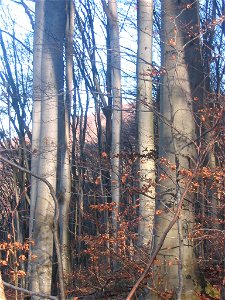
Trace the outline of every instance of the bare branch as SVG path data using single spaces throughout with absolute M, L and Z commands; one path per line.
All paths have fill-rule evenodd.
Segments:
M 20 43 L 26 50 L 32 54 L 34 52 L 20 40 L 10 33 L 4 30 L 0 29 L 1 32 L 7 34 L 8 35 L 13 39 Z
M 4 286 L 8 287 L 15 290 L 23 292 L 31 296 L 36 296 L 46 299 L 54 300 L 58 300 L 59 298 L 55 296 L 50 296 L 45 294 L 34 292 L 28 290 L 23 288 L 17 287 L 4 281 L 3 282 Z
M 17 4 L 22 5 L 25 11 L 25 12 L 27 15 L 29 19 L 33 30 L 34 30 L 34 20 L 32 16 L 32 13 L 34 13 L 23 0 L 18 1 L 14 0 L 12 0 L 13 2 Z

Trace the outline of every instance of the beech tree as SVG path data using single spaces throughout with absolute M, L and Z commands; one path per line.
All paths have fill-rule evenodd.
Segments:
M 112 201 L 116 203 L 117 210 L 119 209 L 120 197 L 120 160 L 119 156 L 120 152 L 121 127 L 122 123 L 122 104 L 121 81 L 121 65 L 120 48 L 119 25 L 118 15 L 117 8 L 117 1 L 108 0 L 108 6 L 104 0 L 102 1 L 108 20 L 109 28 L 108 32 L 109 36 L 109 42 L 111 54 L 111 66 L 110 64 L 111 73 L 112 87 L 111 85 L 113 102 L 112 107 L 112 128 L 111 155 L 111 191 Z M 117 227 L 116 215 L 113 215 L 114 231 Z
M 139 244 L 142 245 L 149 246 L 152 238 L 153 228 L 153 221 L 155 210 L 155 162 L 154 153 L 155 149 L 154 128 L 154 107 L 152 97 L 152 82 L 151 78 L 153 66 L 152 65 L 152 52 L 153 18 L 153 1 L 140 0 L 137 7 L 138 11 L 137 21 L 138 39 L 137 68 L 137 104 L 138 126 L 138 137 L 140 160 L 140 204 L 139 208 L 140 220 L 138 231 L 139 239 Z
M 58 122 L 59 130 L 59 165 L 58 167 L 60 175 L 59 182 L 58 193 L 60 209 L 60 240 L 62 255 L 62 260 L 64 272 L 65 274 L 69 274 L 71 271 L 70 244 L 69 235 L 69 217 L 71 198 L 71 180 L 72 182 L 71 173 L 70 136 L 70 126 L 71 106 L 73 102 L 74 87 L 73 78 L 73 72 L 74 68 L 73 59 L 73 49 L 74 27 L 74 4 L 73 0 L 71 0 L 66 2 L 66 21 L 65 42 L 66 86 L 66 97 L 65 95 L 59 106 L 59 118 Z
M 173 294 L 178 299 L 194 299 L 199 280 L 199 275 L 197 271 L 196 259 L 193 247 L 193 242 L 189 237 L 193 227 L 195 216 L 195 194 L 189 189 L 183 196 L 188 180 L 184 175 L 185 171 L 193 172 L 200 162 L 197 152 L 197 138 L 200 126 L 196 107 L 193 103 L 202 101 L 203 83 L 203 73 L 199 40 L 199 18 L 198 3 L 186 1 L 179 4 L 175 1 L 162 1 L 162 31 L 161 35 L 162 59 L 162 66 L 165 70 L 165 75 L 162 77 L 160 95 L 159 153 L 161 162 L 159 171 L 161 180 L 159 185 L 156 206 L 157 211 L 155 224 L 156 240 L 156 246 L 164 231 L 169 225 L 184 196 L 182 211 L 176 223 L 168 233 L 158 256 L 160 266 L 158 275 L 160 284 L 157 289 Z M 158 295 L 154 295 L 152 299 L 158 299 Z M 164 272 L 168 273 L 166 278 Z
M 46 179 L 56 191 L 57 181 L 57 168 L 58 164 L 57 160 L 59 140 L 59 130 L 58 121 L 63 122 L 59 117 L 59 108 L 64 107 L 64 73 L 63 50 L 65 31 L 65 17 L 66 15 L 65 2 L 61 1 L 47 1 L 36 2 L 36 36 L 35 43 L 42 44 L 37 50 L 37 58 L 33 57 L 35 62 L 34 67 L 35 88 L 37 91 L 35 94 L 35 113 L 40 113 L 34 118 L 37 120 L 33 125 L 33 130 L 36 141 L 32 148 L 34 162 L 32 167 L 38 172 L 37 174 Z M 30 278 L 32 291 L 45 293 L 51 295 L 53 243 L 53 223 L 55 211 L 55 205 L 49 190 L 45 183 L 38 181 L 32 188 L 34 188 L 32 202 L 31 218 L 33 219 L 32 232 L 32 238 L 34 242 L 32 249 L 32 254 L 37 258 L 34 260 L 30 259 L 31 269 L 31 274 Z M 35 157 L 35 153 L 38 153 L 38 158 Z M 39 102 L 37 109 L 36 106 L 37 102 Z M 37 149 L 33 147 L 39 146 Z M 37 128 L 37 133 L 34 132 Z

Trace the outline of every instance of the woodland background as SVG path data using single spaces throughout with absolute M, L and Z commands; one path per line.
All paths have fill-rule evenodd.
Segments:
M 1 274 L 0 287 L 1 299 L 221 299 L 225 299 L 224 222 L 224 188 L 225 142 L 224 130 L 225 78 L 225 0 L 219 0 L 100 0 L 29 0 L 2 0 L 0 7 L 0 92 L 0 256 Z

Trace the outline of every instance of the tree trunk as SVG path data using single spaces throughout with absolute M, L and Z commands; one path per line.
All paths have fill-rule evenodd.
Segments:
M 35 5 L 35 17 L 34 40 L 34 47 L 33 66 L 34 70 L 33 75 L 33 100 L 32 123 L 32 156 L 31 169 L 32 173 L 38 175 L 39 164 L 40 150 L 40 141 L 41 115 L 41 66 L 42 56 L 43 34 L 43 29 L 44 7 L 44 1 L 37 1 Z M 31 176 L 31 192 L 30 213 L 29 236 L 32 241 L 33 224 L 34 218 L 34 213 L 36 200 L 37 186 L 37 179 Z
M 109 0 L 108 2 L 109 16 L 108 14 L 109 22 L 109 33 L 110 39 L 111 57 L 112 65 L 111 63 L 112 85 L 113 106 L 112 111 L 112 132 L 111 155 L 111 187 L 112 201 L 116 203 L 116 209 L 119 209 L 120 195 L 120 160 L 119 156 L 120 152 L 121 128 L 122 120 L 122 106 L 121 83 L 121 65 L 120 46 L 119 29 L 119 25 L 117 9 L 117 2 L 114 0 Z M 117 231 L 117 215 L 114 210 L 112 218 L 114 230 Z
M 164 0 L 162 3 L 162 30 L 161 34 L 162 52 L 162 65 L 165 69 L 165 74 L 162 78 L 161 85 L 160 111 L 161 115 L 160 129 L 159 154 L 161 161 L 159 172 L 160 178 L 160 183 L 158 191 L 157 210 L 155 226 L 156 236 L 156 245 L 173 217 L 183 192 L 187 178 L 182 173 L 183 169 L 189 170 L 195 167 L 197 159 L 196 148 L 194 143 L 196 139 L 196 123 L 199 124 L 199 119 L 195 120 L 193 101 L 194 97 L 198 97 L 201 102 L 203 82 L 200 49 L 198 35 L 199 31 L 198 8 L 196 2 L 190 4 L 190 1 L 182 1 L 182 4 L 178 4 L 176 0 L 168 1 Z M 169 232 L 158 256 L 158 281 L 161 284 L 156 284 L 157 291 L 169 294 L 177 299 L 195 299 L 195 291 L 198 280 L 196 269 L 196 261 L 193 249 L 193 242 L 190 238 L 194 221 L 194 198 L 193 193 L 189 192 L 186 196 L 182 212 L 178 221 Z M 160 299 L 159 295 L 155 294 L 152 299 Z M 153 279 L 157 282 L 156 278 Z
M 152 69 L 152 38 L 153 16 L 153 0 L 138 0 L 138 43 L 137 66 L 137 92 L 138 136 L 139 152 L 141 156 L 139 168 L 140 172 L 140 191 L 139 200 L 140 198 L 139 215 L 140 219 L 138 231 L 139 245 L 150 246 L 152 238 L 153 222 L 155 206 L 155 189 L 154 185 L 155 181 L 154 138 L 154 117 L 153 112 L 152 89 L 151 71 Z
M 33 57 L 33 99 L 32 122 L 32 149 L 31 172 L 34 174 L 39 175 L 40 144 L 41 117 L 41 67 L 42 55 L 43 35 L 44 5 L 44 1 L 39 1 L 35 3 L 35 18 L 34 37 L 34 41 L 33 50 L 34 48 Z M 31 175 L 31 184 L 30 207 L 29 234 L 30 241 L 33 241 L 33 228 L 34 220 L 35 208 L 37 197 L 37 192 L 38 180 Z M 29 259 L 28 272 L 30 284 L 31 284 L 31 258 L 32 250 L 29 253 Z
M 59 151 L 60 155 L 59 159 L 60 165 L 60 177 L 59 188 L 58 192 L 60 201 L 60 242 L 61 246 L 63 263 L 63 267 L 65 274 L 69 274 L 71 271 L 71 261 L 70 257 L 69 236 L 69 230 L 68 232 L 69 222 L 70 205 L 71 195 L 71 180 L 70 147 L 69 143 L 70 137 L 70 109 L 73 98 L 73 45 L 74 23 L 74 4 L 72 0 L 67 2 L 66 36 L 66 45 L 65 49 L 66 53 L 66 85 L 67 89 L 66 93 L 66 97 L 64 97 L 63 102 L 59 104 L 59 143 L 60 147 Z
M 46 178 L 55 190 L 56 189 L 57 171 L 58 135 L 58 105 L 63 102 L 64 75 L 63 54 L 63 47 L 65 28 L 65 2 L 61 1 L 55 1 L 47 0 L 41 5 L 44 5 L 44 12 L 43 19 L 40 19 L 40 23 L 43 24 L 43 38 L 41 62 L 41 123 L 40 138 L 39 176 Z M 48 294 L 51 294 L 52 265 L 53 245 L 53 223 L 55 210 L 54 203 L 48 188 L 45 183 L 39 181 L 37 186 L 36 199 L 31 199 L 35 204 L 33 230 L 33 237 L 35 244 L 31 253 L 38 257 L 31 261 L 31 287 L 32 291 L 40 292 Z

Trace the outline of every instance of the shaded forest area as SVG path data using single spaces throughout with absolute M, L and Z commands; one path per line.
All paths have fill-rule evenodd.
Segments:
M 119 299 L 170 300 L 225 299 L 225 241 L 224 234 L 225 214 L 225 114 L 225 0 L 12 0 L 0 2 L 0 92 L 0 299 L 60 299 Z

